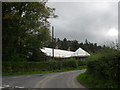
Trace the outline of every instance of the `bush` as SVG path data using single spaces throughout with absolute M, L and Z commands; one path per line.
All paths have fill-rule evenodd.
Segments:
M 47 63 L 49 67 L 49 70 L 53 70 L 58 69 L 60 68 L 59 61 L 51 60 L 52 61 L 48 61 Z
M 2 71 L 3 73 L 22 72 L 35 72 L 39 71 L 37 72 L 42 71 L 50 71 L 55 70 L 66 69 L 70 70 L 68 69 L 74 69 L 79 67 L 80 66 L 85 66 L 86 64 L 86 60 L 77 60 L 74 58 L 69 59 L 65 60 L 57 60 L 59 61 L 55 60 L 43 61 L 38 62 L 30 61 L 28 62 L 24 57 L 20 55 L 15 55 L 17 56 L 13 56 L 11 59 L 13 60 L 7 61 L 3 61 L 2 64 L 2 68 L 3 66 Z
M 90 74 L 86 72 L 83 73 L 81 73 L 77 78 L 78 81 L 88 88 L 94 89 L 97 88 L 97 89 L 100 88 L 98 89 L 103 88 L 118 88 L 117 84 L 116 86 L 115 83 L 109 81 L 105 79 L 95 75 Z
M 120 74 L 119 68 L 120 60 L 120 52 L 116 50 L 110 49 L 109 50 L 105 50 L 101 51 L 96 54 L 95 54 L 88 58 L 87 68 L 87 72 L 95 75 L 100 76 L 106 79 L 111 81 L 119 83 L 118 82 L 118 78 Z
M 77 60 L 76 60 L 72 58 L 67 60 L 64 60 L 62 63 L 63 68 L 77 68 L 78 66 Z
M 35 62 L 28 62 L 23 59 L 19 60 L 20 59 L 19 57 L 18 61 L 13 60 L 15 59 L 15 58 L 11 61 L 13 62 L 7 62 L 9 61 L 1 63 L 3 64 L 3 71 L 2 69 L 3 73 L 16 72 L 26 72 L 41 71 L 54 70 L 65 69 L 63 68 L 70 69 L 77 68 L 78 66 L 78 62 L 79 64 L 79 66 L 84 65 L 84 62 L 80 61 L 77 60 L 73 58 L 65 60 L 60 61 L 52 60 L 47 61 Z M 19 56 L 16 56 L 16 60 L 18 57 Z
M 16 55 L 12 55 L 10 59 L 12 60 L 7 61 L 3 61 L 2 64 L 2 71 L 5 72 L 12 72 L 25 71 L 23 70 L 24 66 L 24 65 L 27 61 L 27 60 L 24 55 L 20 54 L 14 54 Z
M 78 60 L 78 66 L 82 66 L 87 64 L 87 59 L 83 60 Z

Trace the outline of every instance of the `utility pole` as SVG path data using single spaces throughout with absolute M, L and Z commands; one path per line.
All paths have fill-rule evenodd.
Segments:
M 54 60 L 54 27 L 52 25 L 52 57 Z

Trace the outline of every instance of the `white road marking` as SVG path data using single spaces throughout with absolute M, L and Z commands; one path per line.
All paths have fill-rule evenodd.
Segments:
M 4 85 L 3 86 L 3 87 L 0 86 L 0 88 L 24 88 L 25 87 L 16 86 Z
M 1 89 L 5 87 L 0 86 L 0 90 Z
M 10 85 L 6 85 L 3 87 L 10 87 Z
M 25 87 L 15 86 L 15 88 L 23 88 Z

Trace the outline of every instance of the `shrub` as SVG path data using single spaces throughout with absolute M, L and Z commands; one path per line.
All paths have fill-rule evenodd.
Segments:
M 78 66 L 82 66 L 87 64 L 87 59 L 83 60 L 78 60 Z
M 30 61 L 32 62 L 28 62 L 23 59 L 19 60 L 20 61 L 15 61 L 15 58 L 14 58 L 12 62 L 8 62 L 7 60 L 7 62 L 3 62 L 3 73 L 16 72 L 26 72 L 41 71 L 51 70 L 64 69 L 68 69 L 77 68 L 78 66 L 78 62 L 80 66 L 83 65 L 85 65 L 84 63 L 86 62 L 84 61 L 79 61 L 73 58 L 65 60 L 60 61 L 52 60 L 46 61 L 36 62 Z M 17 58 L 19 57 L 17 56 L 15 57 Z
M 25 71 L 23 70 L 24 66 L 24 65 L 27 61 L 27 60 L 24 55 L 20 54 L 14 54 L 16 55 L 12 55 L 10 59 L 12 60 L 7 61 L 3 61 L 2 64 L 2 71 L 5 72 L 12 72 Z
M 72 58 L 71 59 L 65 60 L 62 62 L 63 66 L 62 64 L 63 68 L 77 68 L 78 66 L 77 60 L 76 60 Z
M 54 70 L 60 68 L 58 65 L 60 65 L 58 63 L 60 62 L 53 60 L 50 61 L 47 62 L 47 63 L 49 67 L 49 70 Z
M 87 70 L 87 72 L 95 75 L 100 76 L 106 79 L 111 81 L 118 82 L 118 78 L 120 73 L 119 68 L 120 70 L 119 66 L 120 62 L 120 52 L 116 50 L 108 49 L 110 50 L 105 50 L 101 51 L 96 54 L 92 55 L 89 59 L 88 57 Z

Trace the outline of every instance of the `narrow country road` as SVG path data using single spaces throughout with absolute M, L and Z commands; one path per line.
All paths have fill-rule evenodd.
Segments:
M 39 74 L 25 75 L 9 76 L 3 76 L 2 79 L 2 85 L 3 83 L 2 87 L 5 88 L 86 88 L 80 84 L 79 83 L 78 81 L 77 83 L 76 77 L 81 73 L 85 71 L 86 70 L 75 70 L 75 71 L 59 72 L 55 73 L 43 74 Z

